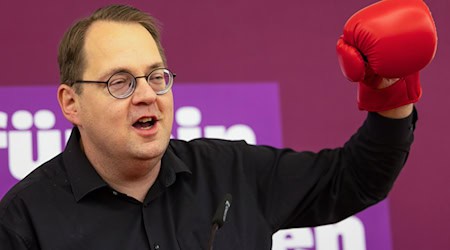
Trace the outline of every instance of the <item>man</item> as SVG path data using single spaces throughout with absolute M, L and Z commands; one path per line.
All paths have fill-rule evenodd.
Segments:
M 422 1 L 394 1 L 386 0 L 362 12 L 363 20 L 379 19 L 374 13 L 390 14 L 410 7 L 425 20 L 419 25 L 414 22 L 397 27 L 396 36 L 398 40 L 390 41 L 387 46 L 370 46 L 354 38 L 358 36 L 350 20 L 338 45 L 338 51 L 343 71 L 349 79 L 359 81 L 359 108 L 370 111 L 364 124 L 342 148 L 315 153 L 248 145 L 243 142 L 201 139 L 188 142 L 170 139 L 173 117 L 173 97 L 171 89 L 175 75 L 166 68 L 166 61 L 154 21 L 147 14 L 128 6 L 115 5 L 102 8 L 89 17 L 78 22 L 66 33 L 61 43 L 58 57 L 62 83 L 58 90 L 58 98 L 63 114 L 75 126 L 65 151 L 40 167 L 15 186 L 3 199 L 0 206 L 0 245 L 5 249 L 206 249 L 209 239 L 216 249 L 271 249 L 271 234 L 282 228 L 313 226 L 337 222 L 385 198 L 408 155 L 416 119 L 413 103 L 421 96 L 417 72 L 430 62 L 436 48 L 433 39 L 420 50 L 398 52 L 394 45 L 403 44 L 412 32 L 426 41 L 429 34 L 435 37 L 435 30 L 427 8 Z M 227 220 L 214 240 L 210 238 L 211 220 L 219 202 L 226 193 L 232 194 L 233 204 L 229 209 Z M 391 60 L 379 63 L 374 56 L 380 58 L 389 55 L 408 59 L 384 68 Z

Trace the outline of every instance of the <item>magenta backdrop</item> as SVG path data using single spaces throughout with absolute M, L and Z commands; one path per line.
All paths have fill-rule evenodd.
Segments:
M 163 43 L 166 50 L 170 68 L 177 72 L 178 82 L 279 82 L 280 86 L 283 140 L 284 145 L 300 150 L 305 149 L 313 150 L 341 145 L 360 124 L 365 114 L 357 110 L 355 103 L 355 87 L 343 78 L 338 67 L 335 51 L 335 43 L 347 18 L 357 10 L 373 2 L 367 0 L 279 1 L 198 0 L 142 1 L 123 1 L 150 12 L 163 23 Z M 441 83 L 449 66 L 450 40 L 450 2 L 446 0 L 428 0 L 428 4 L 435 18 L 439 34 L 439 46 L 435 61 L 422 72 L 424 96 L 418 105 L 420 120 L 410 158 L 390 196 L 394 249 L 447 249 L 450 245 L 450 195 L 447 190 L 450 179 L 450 169 L 445 156 L 450 152 L 450 135 L 445 124 L 449 124 L 450 85 Z M 1 71 L 0 86 L 58 84 L 56 53 L 58 42 L 64 31 L 75 19 L 88 14 L 95 8 L 118 1 L 56 1 L 45 0 L 41 1 L 5 1 L 2 5 L 2 14 L 0 18 Z

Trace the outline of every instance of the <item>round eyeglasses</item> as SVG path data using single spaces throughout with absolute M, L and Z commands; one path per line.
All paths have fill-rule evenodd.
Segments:
M 146 76 L 138 76 L 136 77 L 131 74 L 127 72 L 118 72 L 114 74 L 106 81 L 100 81 L 78 80 L 74 83 L 94 83 L 107 84 L 107 88 L 110 94 L 114 97 L 118 99 L 123 99 L 128 97 L 132 95 L 136 88 L 138 78 L 145 78 L 147 82 L 157 95 L 162 95 L 168 92 L 173 84 L 173 81 L 177 74 L 172 73 L 169 69 L 163 68 L 158 68 L 153 70 Z

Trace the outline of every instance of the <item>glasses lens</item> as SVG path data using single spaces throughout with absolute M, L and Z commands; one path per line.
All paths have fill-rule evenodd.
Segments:
M 173 80 L 173 76 L 169 70 L 165 69 L 155 69 L 148 77 L 148 82 L 155 92 L 159 95 L 165 94 L 170 88 L 172 84 Z
M 109 91 L 114 97 L 119 98 L 125 98 L 129 96 L 133 91 L 135 85 L 135 81 L 134 77 L 130 74 L 125 72 L 120 72 L 115 74 L 109 79 L 108 83 L 108 87 Z

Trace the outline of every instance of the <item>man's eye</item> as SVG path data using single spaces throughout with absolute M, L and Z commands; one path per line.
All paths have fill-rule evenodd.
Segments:
M 110 80 L 110 85 L 119 85 L 126 84 L 127 82 L 127 80 L 125 79 L 115 79 L 111 81 Z
M 153 80 L 159 81 L 164 79 L 165 78 L 161 75 L 152 75 L 150 78 L 150 80 L 154 81 Z
M 118 91 L 122 91 L 129 88 L 131 85 L 131 81 L 128 79 L 130 78 L 119 78 L 115 79 L 112 79 L 109 84 L 109 89 L 114 92 Z

